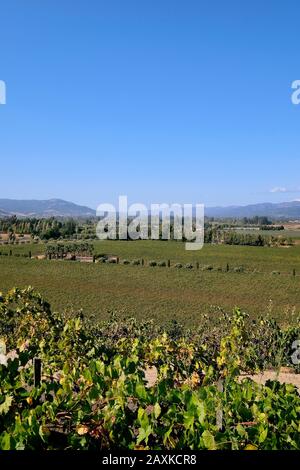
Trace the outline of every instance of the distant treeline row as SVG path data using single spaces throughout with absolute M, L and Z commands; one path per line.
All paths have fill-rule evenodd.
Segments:
M 232 245 L 257 246 L 286 246 L 293 245 L 293 241 L 291 238 L 283 237 L 266 236 L 259 233 L 250 234 L 248 233 L 240 233 L 236 231 L 222 231 L 214 228 L 212 229 L 206 229 L 205 234 L 205 243 L 223 244 Z
M 33 237 L 37 237 L 42 240 L 56 240 L 66 238 L 75 237 L 79 239 L 93 238 L 92 234 L 96 239 L 95 228 L 95 221 L 93 220 L 79 221 L 71 218 L 65 219 L 57 219 L 53 217 L 48 219 L 40 218 L 30 218 L 18 219 L 15 215 L 10 218 L 0 219 L 0 231 L 9 234 L 9 240 L 13 242 L 16 237 L 16 234 L 20 235 L 27 234 Z
M 236 226 L 271 226 L 273 225 L 273 221 L 269 220 L 269 218 L 265 216 L 256 216 L 252 217 L 232 218 L 227 218 L 217 219 L 213 217 L 208 217 L 207 220 L 208 223 L 217 222 L 219 223 L 221 219 L 223 224 L 227 226 L 227 227 Z
M 96 223 L 95 219 L 80 221 L 73 219 L 58 219 L 54 218 L 45 219 L 33 218 L 19 219 L 14 216 L 12 218 L 0 219 L 0 231 L 8 234 L 8 243 L 14 243 L 18 240 L 17 236 L 25 234 L 31 235 L 33 239 L 38 239 L 45 241 L 69 239 L 84 240 L 97 238 L 96 233 Z M 223 224 L 215 225 L 206 221 L 204 239 L 205 243 L 212 243 L 238 245 L 261 246 L 291 245 L 293 240 L 282 237 L 265 236 L 261 234 L 251 234 L 239 233 L 236 231 L 226 231 L 227 225 Z M 276 227 L 271 225 L 269 220 L 265 217 L 256 217 L 252 219 L 242 219 L 250 224 L 257 222 L 262 230 L 283 230 L 283 226 Z M 170 227 L 170 240 L 174 239 L 174 226 L 171 222 Z M 160 227 L 160 239 L 162 239 L 162 227 Z M 149 224 L 149 234 L 151 233 Z M 184 237 L 182 241 L 186 241 Z

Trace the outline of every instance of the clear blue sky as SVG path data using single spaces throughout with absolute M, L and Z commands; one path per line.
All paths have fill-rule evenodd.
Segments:
M 0 6 L 0 78 L 7 84 L 7 104 L 0 107 L 0 143 L 1 177 L 0 197 L 40 199 L 58 197 L 94 207 L 101 202 L 114 202 L 119 194 L 127 194 L 130 202 L 204 202 L 209 206 L 300 199 L 300 106 L 291 105 L 291 82 L 300 78 L 300 2 L 296 0 L 222 0 L 216 1 L 184 0 L 2 0 Z

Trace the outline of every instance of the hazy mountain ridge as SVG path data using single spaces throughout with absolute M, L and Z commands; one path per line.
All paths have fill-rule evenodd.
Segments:
M 40 217 L 44 218 L 51 217 L 95 217 L 96 211 L 86 206 L 82 206 L 71 202 L 60 199 L 38 200 L 24 200 L 0 199 L 0 217 L 8 217 L 15 214 L 19 217 Z M 300 201 L 291 201 L 293 202 L 275 203 L 262 203 L 243 206 L 211 207 L 205 207 L 205 215 L 209 217 L 222 218 L 236 218 L 260 216 L 265 216 L 275 219 L 300 219 Z
M 90 217 L 95 216 L 95 211 L 89 207 L 78 205 L 77 204 L 59 199 L 41 200 L 22 200 L 0 199 L 0 216 L 7 216 L 16 215 L 20 217 L 73 217 Z
M 266 216 L 271 218 L 280 219 L 300 219 L 300 201 L 291 201 L 293 202 L 273 203 L 265 203 L 255 204 L 244 206 L 215 207 L 205 207 L 205 215 L 210 217 L 221 218 L 236 218 L 260 216 Z
M 6 212 L 0 209 L 0 217 L 9 217 L 7 216 L 11 215 Z

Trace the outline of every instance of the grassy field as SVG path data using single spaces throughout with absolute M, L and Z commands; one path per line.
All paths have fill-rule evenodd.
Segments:
M 243 265 L 247 269 L 244 273 L 192 270 L 162 267 L 132 266 L 105 264 L 96 264 L 62 261 L 33 260 L 11 256 L 0 256 L 0 289 L 5 291 L 14 286 L 22 287 L 31 285 L 40 291 L 51 303 L 54 309 L 61 310 L 82 309 L 89 315 L 93 314 L 99 319 L 107 318 L 110 311 L 116 311 L 125 316 L 135 316 L 140 319 L 151 318 L 161 323 L 175 319 L 192 326 L 200 322 L 205 312 L 215 316 L 217 305 L 230 312 L 234 306 L 239 306 L 247 311 L 253 316 L 266 313 L 272 300 L 272 314 L 284 322 L 289 321 L 292 309 L 300 313 L 300 276 L 292 277 L 291 272 L 294 267 L 300 275 L 300 247 L 284 248 L 262 248 L 231 246 L 205 246 L 203 250 L 198 252 L 186 252 L 182 243 L 141 241 L 142 242 L 95 242 L 95 252 L 115 254 L 123 258 L 131 259 L 143 257 L 146 261 L 152 259 L 157 261 L 170 259 L 173 264 L 177 262 L 196 262 L 224 267 L 229 263 L 231 267 Z M 33 253 L 41 253 L 43 245 L 12 247 L 13 252 L 27 252 L 31 248 Z M 281 271 L 281 275 L 271 275 L 272 271 Z M 10 249 L 6 246 L 2 251 Z
M 275 231 L 267 230 L 249 230 L 245 229 L 241 231 L 239 231 L 239 233 L 248 234 L 257 234 L 262 235 L 268 237 L 272 236 L 274 237 L 278 237 L 291 238 L 294 240 L 299 240 L 300 238 L 300 230 L 298 229 L 286 229 L 282 231 L 278 231 L 274 230 Z
M 202 265 L 211 265 L 215 267 L 226 267 L 227 263 L 232 267 L 242 266 L 247 270 L 253 271 L 256 270 L 263 273 L 270 273 L 273 271 L 280 271 L 283 273 L 290 273 L 295 268 L 300 275 L 300 245 L 287 248 L 254 247 L 222 245 L 205 245 L 203 249 L 199 251 L 186 251 L 184 243 L 180 242 L 160 241 L 93 241 L 96 254 L 107 254 L 116 255 L 123 259 L 132 260 L 138 258 L 142 258 L 146 261 L 155 260 L 157 261 L 170 259 L 172 264 L 179 262 L 184 263 L 194 263 L 198 262 Z M 44 253 L 46 244 L 27 244 L 25 245 L 5 245 L 0 247 L 0 253 L 9 253 L 10 249 L 14 254 L 26 254 L 30 251 L 35 255 Z

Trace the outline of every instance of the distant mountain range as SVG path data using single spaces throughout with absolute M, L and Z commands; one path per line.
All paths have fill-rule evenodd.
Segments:
M 95 217 L 96 211 L 88 207 L 59 199 L 39 200 L 22 200 L 0 199 L 0 217 L 8 217 L 15 214 L 19 217 L 40 217 L 44 218 L 51 217 Z M 205 215 L 209 217 L 222 218 L 236 218 L 260 216 L 266 216 L 273 219 L 296 219 L 300 220 L 300 201 L 294 201 L 283 203 L 265 203 L 242 206 L 214 207 L 205 207 Z
M 44 218 L 53 217 L 90 217 L 95 216 L 96 212 L 88 207 L 79 205 L 59 199 L 41 200 L 22 200 L 0 199 L 0 217 L 7 217 L 12 215 L 16 215 L 19 217 L 40 217 Z
M 222 218 L 236 218 L 260 216 L 266 216 L 273 219 L 293 219 L 300 219 L 300 201 L 291 201 L 293 202 L 277 203 L 265 203 L 255 204 L 244 206 L 215 207 L 205 207 L 205 215 L 209 217 Z

